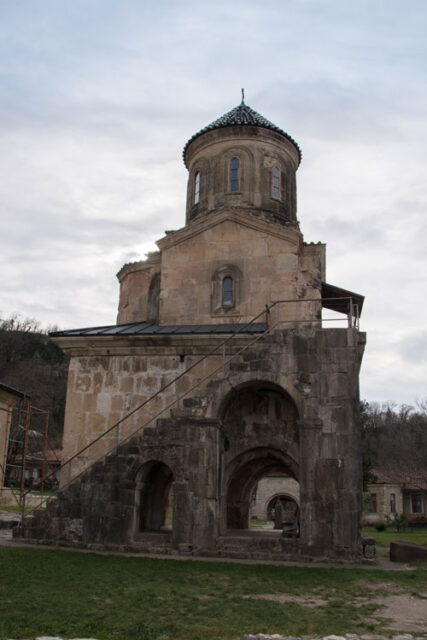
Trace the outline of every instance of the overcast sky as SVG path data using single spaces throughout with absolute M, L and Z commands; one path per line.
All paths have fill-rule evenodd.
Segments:
M 300 145 L 304 157 L 298 173 L 298 215 L 306 242 L 327 242 L 327 281 L 366 296 L 361 326 L 369 335 L 361 376 L 361 396 L 369 400 L 412 404 L 427 395 L 427 263 L 426 248 L 427 226 L 427 2 L 423 0 L 208 0 L 0 0 L 0 139 L 1 267 L 0 318 L 16 313 L 65 328 L 115 323 L 118 298 L 117 272 L 123 263 L 143 258 L 165 230 L 183 227 L 187 175 L 180 154 L 190 135 L 240 103 L 240 87 L 246 87 L 246 103 L 289 133 Z

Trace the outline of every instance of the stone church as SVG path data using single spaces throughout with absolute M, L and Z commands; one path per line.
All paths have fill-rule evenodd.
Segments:
M 296 172 L 301 160 L 301 151 L 292 137 L 243 102 L 192 136 L 184 147 L 183 158 L 188 174 L 185 226 L 166 233 L 146 260 L 124 265 L 119 272 L 120 294 L 117 325 L 56 332 L 51 336 L 70 357 L 63 449 L 62 487 L 57 499 L 25 521 L 16 534 L 29 540 L 99 548 L 255 558 L 360 557 L 362 496 L 361 447 L 358 419 L 358 377 L 366 336 L 358 330 L 363 296 L 326 283 L 324 243 L 305 243 L 297 216 Z M 298 525 L 289 536 L 285 531 L 258 531 L 249 529 L 250 499 L 261 478 L 277 474 L 294 479 L 299 489 Z M 341 318 L 340 324 L 327 324 L 322 315 L 326 308 Z

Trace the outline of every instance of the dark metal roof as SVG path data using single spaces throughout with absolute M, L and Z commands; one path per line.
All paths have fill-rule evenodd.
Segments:
M 244 334 L 261 333 L 266 330 L 266 324 L 261 322 L 246 324 L 233 323 L 229 324 L 197 325 L 177 325 L 161 326 L 153 322 L 137 322 L 125 324 L 87 328 L 50 332 L 50 337 L 84 337 L 140 335 L 175 335 L 198 334 L 221 334 L 240 333 Z
M 21 398 L 29 398 L 29 396 L 23 392 L 20 391 L 10 386 L 0 382 L 0 390 L 2 390 L 6 392 Z
M 348 314 L 350 311 L 350 298 L 352 301 L 352 305 L 358 305 L 359 316 L 361 313 L 364 301 L 364 296 L 348 290 L 323 282 L 322 283 L 321 295 L 322 297 L 322 306 L 329 309 L 342 313 Z
M 184 161 L 187 149 L 193 140 L 207 132 L 217 129 L 233 126 L 256 126 L 272 130 L 282 135 L 294 144 L 298 152 L 300 162 L 301 160 L 301 151 L 295 140 L 287 133 L 247 105 L 243 102 L 210 124 L 199 131 L 190 138 L 186 144 L 183 151 Z

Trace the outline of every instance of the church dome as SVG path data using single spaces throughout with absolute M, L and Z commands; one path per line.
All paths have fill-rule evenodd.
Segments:
M 242 103 L 193 135 L 184 147 L 183 156 L 185 165 L 188 170 L 186 223 L 219 210 L 239 208 L 249 215 L 257 215 L 283 224 L 296 224 L 296 172 L 301 160 L 301 152 L 296 142 L 285 132 L 246 104 L 242 94 Z
M 290 135 L 267 119 L 249 106 L 242 100 L 241 104 L 235 107 L 228 112 L 194 134 L 188 141 L 184 147 L 183 152 L 184 161 L 185 163 L 186 153 L 189 146 L 196 138 L 208 132 L 215 130 L 233 126 L 244 126 L 259 127 L 273 131 L 283 136 L 294 145 L 298 153 L 299 161 L 301 161 L 301 151 L 297 143 Z

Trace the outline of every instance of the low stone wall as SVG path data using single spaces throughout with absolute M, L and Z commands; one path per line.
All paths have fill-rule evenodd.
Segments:
M 417 544 L 403 541 L 392 541 L 390 544 L 390 560 L 397 562 L 415 562 L 420 561 L 427 562 L 427 548 Z
M 13 490 L 7 487 L 3 487 L 0 493 L 0 506 L 15 507 L 19 507 L 19 497 L 20 493 L 19 490 Z M 44 501 L 47 496 L 37 495 L 33 495 L 30 493 L 25 494 L 25 503 L 26 507 L 33 508 L 37 508 L 44 505 Z

